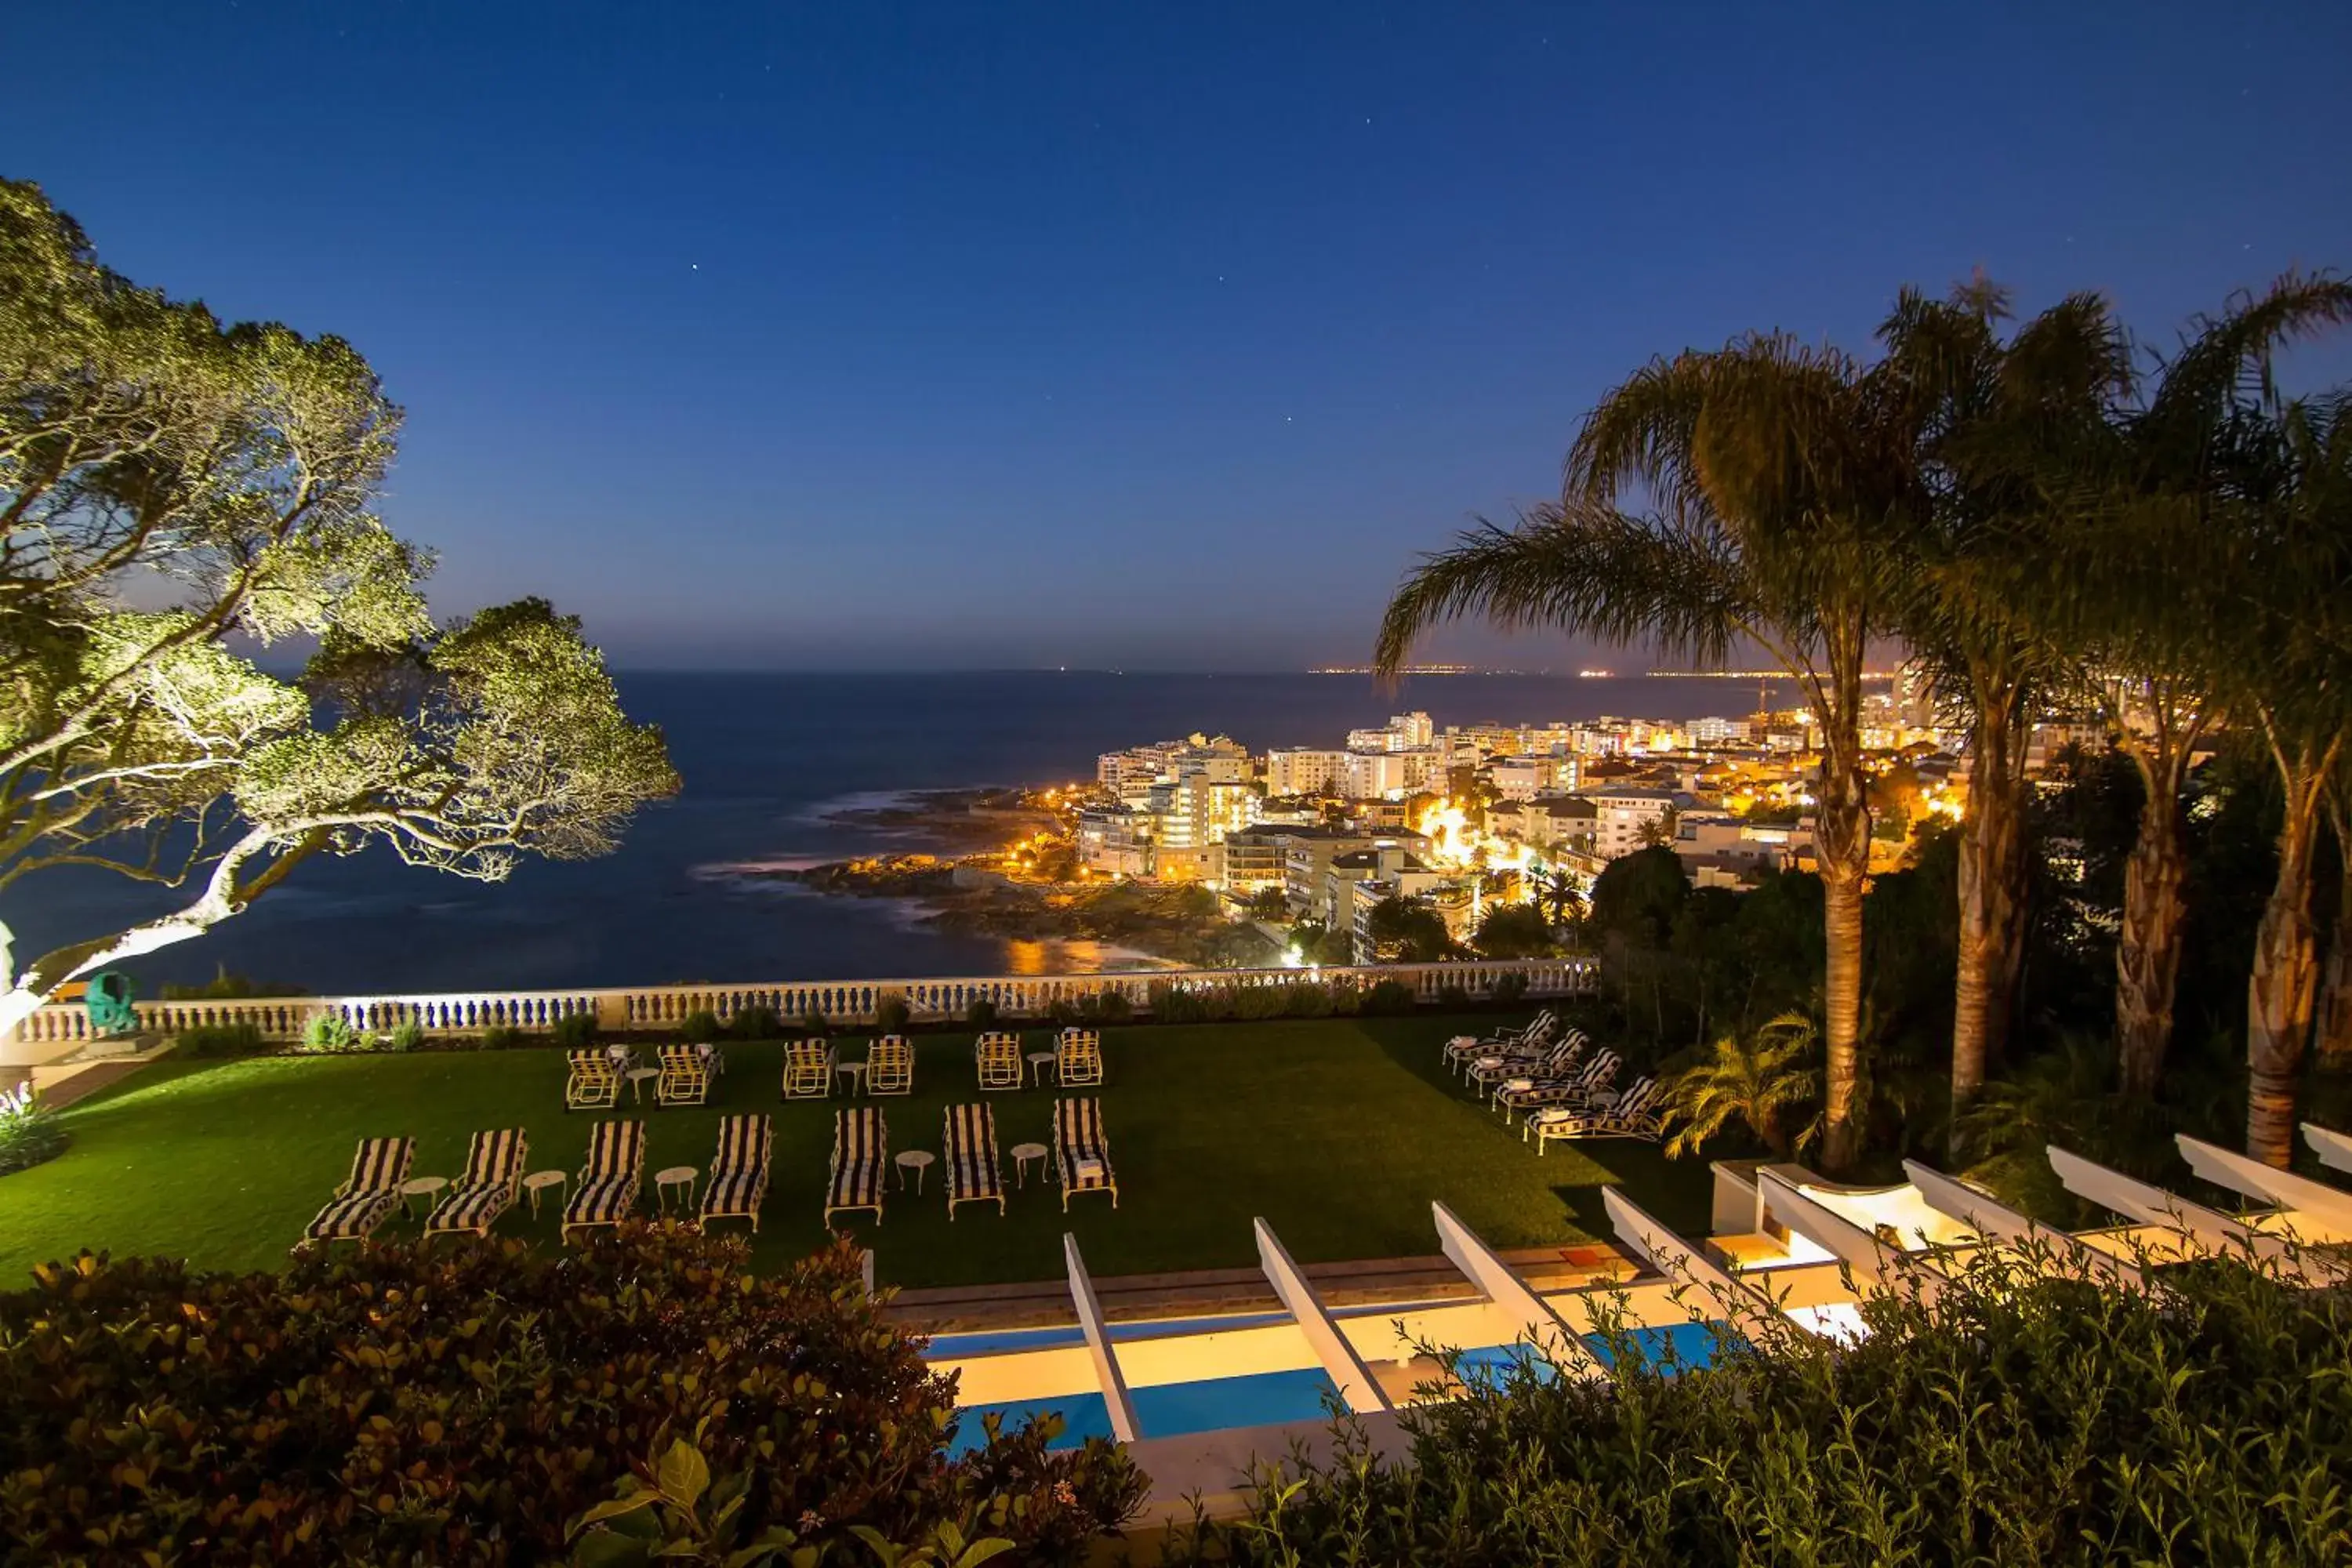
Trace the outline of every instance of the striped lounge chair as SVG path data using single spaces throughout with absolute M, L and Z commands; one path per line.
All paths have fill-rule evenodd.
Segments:
M 975 1049 L 978 1086 L 982 1090 L 1019 1089 L 1024 1084 L 1024 1063 L 1019 1035 L 1009 1032 L 989 1032 L 979 1036 Z
M 617 1104 L 623 1082 L 622 1064 L 603 1049 L 577 1049 L 567 1052 L 568 1072 L 564 1100 L 566 1112 L 581 1109 L 612 1108 Z
M 833 1089 L 835 1053 L 830 1042 L 819 1037 L 786 1043 L 781 1096 L 786 1100 L 829 1097 Z
M 748 1218 L 755 1233 L 759 1227 L 759 1211 L 768 1187 L 772 1139 L 772 1119 L 764 1115 L 732 1115 L 722 1118 L 701 1204 L 700 1222 L 705 1230 L 712 1220 L 722 1218 Z
M 1470 1064 L 1465 1076 L 1465 1081 L 1477 1089 L 1482 1099 L 1490 1097 L 1496 1089 L 1515 1079 L 1530 1079 L 1538 1083 L 1569 1078 L 1580 1065 L 1591 1040 L 1580 1030 L 1570 1029 L 1565 1036 L 1533 1056 L 1481 1057 Z
M 1097 1098 L 1058 1099 L 1055 1110 L 1055 1156 L 1066 1214 L 1072 1196 L 1087 1192 L 1108 1192 L 1115 1209 L 1118 1204 L 1116 1178 L 1110 1161 Z
M 838 1110 L 830 1180 L 823 1218 L 828 1225 L 835 1213 L 871 1209 L 878 1225 L 882 1216 L 887 1155 L 887 1123 L 881 1108 L 867 1106 Z
M 891 1035 L 874 1040 L 868 1047 L 865 1090 L 869 1095 L 906 1095 L 911 1093 L 914 1070 L 914 1052 L 911 1043 L 904 1036 Z
M 1104 1062 L 1100 1034 L 1097 1030 L 1067 1028 L 1059 1033 L 1055 1044 L 1055 1068 L 1057 1083 L 1065 1087 L 1101 1085 L 1104 1076 Z
M 708 1096 L 712 1075 L 709 1060 L 696 1045 L 672 1044 L 658 1047 L 659 1076 L 656 1083 L 656 1102 L 661 1105 L 702 1104 Z
M 401 1184 L 408 1178 L 414 1153 L 414 1140 L 404 1137 L 362 1140 L 357 1147 L 349 1176 L 306 1229 L 304 1241 L 361 1240 L 366 1238 L 399 1203 Z
M 1534 1133 L 1539 1155 L 1551 1139 L 1620 1137 L 1655 1142 L 1664 1135 L 1660 1111 L 1664 1096 L 1664 1087 L 1653 1077 L 1643 1077 L 1620 1096 L 1605 1097 L 1588 1108 L 1556 1108 L 1531 1113 L 1523 1131 L 1523 1142 L 1530 1131 Z
M 1003 1214 L 1005 1198 L 993 1126 L 992 1107 L 983 1102 L 955 1104 L 947 1109 L 943 1136 L 950 1220 L 961 1204 L 994 1201 Z
M 446 1193 L 425 1220 L 425 1237 L 463 1232 L 485 1237 L 499 1217 L 517 1201 L 528 1158 L 529 1142 L 527 1129 L 512 1128 L 474 1134 L 469 1143 L 465 1168 L 457 1184 Z
M 1523 1079 L 1507 1081 L 1498 1088 L 1492 1100 L 1508 1124 L 1514 1112 L 1530 1112 L 1541 1109 L 1587 1109 L 1612 1087 L 1623 1063 L 1616 1052 L 1603 1048 L 1589 1058 L 1580 1068 L 1562 1078 L 1551 1079 Z
M 645 1161 L 645 1123 L 639 1120 L 609 1120 L 594 1124 L 586 1158 L 564 1210 L 560 1235 L 568 1243 L 575 1230 L 619 1225 L 636 1205 Z
M 1486 1037 L 1456 1036 L 1444 1046 L 1444 1056 L 1449 1069 L 1459 1075 L 1473 1062 L 1490 1056 L 1513 1056 L 1530 1058 L 1541 1053 L 1558 1029 L 1559 1021 L 1555 1014 L 1546 1009 L 1528 1025 L 1518 1029 L 1503 1029 Z

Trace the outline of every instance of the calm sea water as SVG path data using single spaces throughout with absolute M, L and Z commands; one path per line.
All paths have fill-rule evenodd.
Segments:
M 1342 743 L 1345 731 L 1412 708 L 1429 710 L 1438 722 L 1532 722 L 1612 714 L 1671 718 L 1752 711 L 1756 686 L 1738 680 L 1463 677 L 1419 679 L 1391 697 L 1363 677 L 1286 675 L 1252 677 L 993 672 L 906 675 L 636 673 L 619 678 L 629 711 L 664 726 L 685 785 L 681 797 L 641 815 L 616 855 L 586 863 L 525 862 L 509 882 L 492 887 L 403 867 L 383 851 L 312 864 L 214 934 L 128 965 L 145 995 L 165 981 L 203 981 L 218 968 L 295 983 L 320 994 L 1084 970 L 1120 961 L 1084 944 L 1024 943 L 939 934 L 913 923 L 914 910 L 896 901 L 824 898 L 744 875 L 745 868 L 830 858 L 888 845 L 825 818 L 843 805 L 910 789 L 1055 782 L 1091 776 L 1097 752 L 1199 731 L 1227 733 L 1251 746 Z M 20 883 L 0 904 L 25 955 L 152 906 L 146 889 L 101 877 L 58 873 Z

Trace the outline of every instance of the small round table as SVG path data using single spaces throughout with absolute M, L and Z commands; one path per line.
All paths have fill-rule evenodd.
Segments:
M 683 1188 L 683 1208 L 692 1208 L 694 1184 L 699 1174 L 698 1168 L 691 1165 L 681 1165 L 662 1169 L 656 1175 L 657 1204 L 663 1213 L 667 1214 L 669 1194 L 672 1188 Z
M 898 1153 L 894 1160 L 898 1169 L 900 1188 L 903 1193 L 906 1174 L 909 1168 L 917 1173 L 919 1195 L 922 1191 L 928 1168 L 934 1162 L 935 1156 L 929 1152 L 917 1150 L 907 1150 Z
M 1056 1053 L 1052 1051 L 1028 1053 L 1026 1058 L 1032 1070 L 1033 1081 L 1042 1086 L 1046 1067 L 1056 1060 Z
M 441 1176 L 423 1176 L 409 1179 L 402 1183 L 399 1190 L 404 1215 L 413 1214 L 410 1199 L 422 1196 L 428 1200 L 427 1206 L 429 1211 L 433 1199 L 448 1186 L 448 1179 Z
M 562 1170 L 550 1169 L 532 1173 L 523 1178 L 522 1186 L 529 1200 L 531 1215 L 535 1218 L 539 1215 L 543 1193 L 551 1187 L 562 1188 L 568 1180 L 568 1174 Z
M 647 1081 L 658 1079 L 661 1075 L 658 1068 L 637 1068 L 628 1070 L 625 1075 L 631 1089 L 635 1101 L 641 1104 Z
M 1025 1174 L 1028 1164 L 1034 1162 L 1042 1165 L 1048 1152 L 1046 1146 L 1034 1142 L 1025 1142 L 1013 1145 L 1010 1152 L 1015 1162 L 1018 1184 L 1025 1187 Z
M 866 1074 L 870 1064 L 866 1060 L 836 1062 L 834 1069 L 836 1077 L 846 1078 L 849 1081 L 847 1094 L 853 1098 L 864 1092 Z

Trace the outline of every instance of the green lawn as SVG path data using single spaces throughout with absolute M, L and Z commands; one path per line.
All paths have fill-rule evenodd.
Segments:
M 1123 1206 L 1082 1197 L 1065 1218 L 1055 1187 L 1036 1176 L 1011 1191 L 1006 1216 L 969 1205 L 950 1224 L 935 1167 L 923 1194 L 892 1192 L 885 1224 L 849 1226 L 877 1251 L 880 1278 L 907 1287 L 1057 1278 L 1064 1229 L 1076 1233 L 1091 1270 L 1103 1275 L 1254 1265 L 1251 1216 L 1265 1215 L 1301 1261 L 1432 1254 L 1436 1248 L 1427 1205 L 1439 1198 L 1497 1247 L 1570 1242 L 1605 1234 L 1598 1189 L 1616 1181 L 1671 1225 L 1704 1231 L 1708 1191 L 1703 1162 L 1667 1162 L 1651 1146 L 1613 1141 L 1537 1155 L 1447 1076 L 1436 1059 L 1443 1038 L 1494 1021 L 1402 1017 L 1107 1030 L 1108 1085 L 1100 1091 Z M 415 1174 L 455 1174 L 472 1131 L 520 1123 L 530 1130 L 530 1168 L 578 1168 L 595 1112 L 563 1113 L 562 1053 L 525 1051 L 158 1064 L 64 1113 L 73 1146 L 50 1163 L 0 1179 L 0 1284 L 81 1248 L 186 1257 L 200 1267 L 273 1268 L 342 1176 L 358 1137 L 404 1132 L 418 1139 Z M 721 1113 L 757 1109 L 775 1117 L 774 1172 L 754 1258 L 771 1266 L 818 1245 L 835 1102 L 779 1102 L 780 1045 L 729 1046 L 730 1068 L 706 1109 L 648 1110 L 647 1206 L 656 1168 L 708 1162 Z M 969 1037 L 934 1036 L 920 1039 L 916 1095 L 885 1100 L 892 1150 L 939 1148 L 943 1107 L 975 1095 Z M 992 1095 L 1009 1183 L 1011 1145 L 1049 1140 L 1051 1090 Z M 520 1203 L 499 1230 L 554 1241 L 556 1205 L 533 1222 Z M 414 1235 L 416 1223 L 396 1215 L 382 1235 Z

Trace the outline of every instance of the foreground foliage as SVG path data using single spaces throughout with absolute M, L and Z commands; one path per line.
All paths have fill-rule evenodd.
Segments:
M 1009 1542 L 1014 1561 L 1068 1561 L 1136 1501 L 1135 1472 L 1107 1445 L 1049 1457 L 1036 1430 L 950 1461 L 950 1393 L 861 1291 L 855 1253 L 841 1247 L 771 1278 L 747 1274 L 740 1242 L 645 1230 L 559 1255 L 511 1244 L 441 1244 L 299 1258 L 285 1275 L 191 1274 L 172 1262 L 82 1258 L 39 1271 L 37 1288 L 0 1300 L 0 1536 L 41 1561 L 106 1564 L 211 1562 L 436 1563 L 648 1561 L 653 1551 L 742 1563 L 872 1561 L 867 1538 L 914 1554 L 964 1542 Z
M 1811 1564 L 2135 1563 L 2322 1563 L 2352 1555 L 2352 1296 L 2297 1289 L 2232 1261 L 2167 1270 L 2158 1294 L 2117 1289 L 2072 1272 L 2042 1278 L 2051 1257 L 2020 1252 L 1979 1259 L 1931 1305 L 1907 1289 L 1867 1303 L 1868 1339 L 1844 1349 L 1789 1328 L 1765 1332 L 1758 1348 L 1726 1344 L 1710 1369 L 1666 1376 L 1623 1354 L 1609 1381 L 1544 1384 L 1521 1375 L 1501 1389 L 1409 1414 L 1410 1461 L 1382 1463 L 1359 1444 L 1326 1468 L 1263 1489 L 1255 1516 L 1234 1526 L 1203 1528 L 1185 1543 L 1192 1560 L 1251 1563 Z

